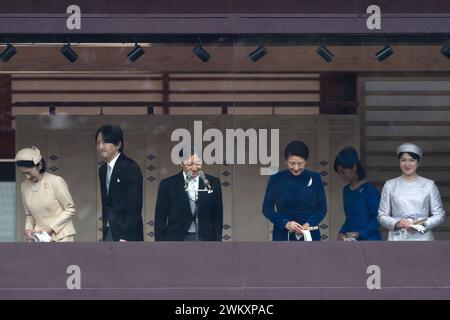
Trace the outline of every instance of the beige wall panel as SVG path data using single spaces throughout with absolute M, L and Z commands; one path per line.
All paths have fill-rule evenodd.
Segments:
M 116 78 L 120 80 L 122 77 L 127 79 L 132 78 L 144 80 L 148 79 L 149 77 L 156 78 L 162 77 L 162 74 L 149 74 L 145 72 L 140 71 L 134 72 L 129 72 L 123 73 L 123 70 L 120 70 L 121 73 L 109 72 L 110 71 L 101 72 L 97 72 L 93 73 L 89 71 L 77 71 L 69 70 L 71 71 L 60 72 L 56 71 L 36 72 L 32 72 L 14 73 L 12 76 L 13 80 L 18 79 L 22 81 L 27 81 L 22 78 L 28 78 L 36 76 L 36 75 L 40 78 L 46 78 L 46 80 L 50 80 L 55 77 L 60 78 L 67 78 L 68 81 L 74 78 L 84 78 L 88 77 L 93 79 Z M 58 52 L 56 53 L 59 55 L 61 54 Z M 54 51 L 50 48 L 51 52 Z
M 401 143 L 406 142 L 412 142 L 417 144 L 421 147 L 424 152 L 443 151 L 450 151 L 450 141 L 405 141 L 401 140 L 395 141 L 366 141 L 366 151 L 372 151 L 377 152 L 381 151 L 386 152 L 391 152 L 392 157 L 396 157 L 396 149 Z
M 296 73 L 285 74 L 269 73 L 271 74 L 257 73 L 222 73 L 224 74 L 206 73 L 207 74 L 196 73 L 195 76 L 197 78 L 226 78 L 237 79 L 258 78 L 262 79 L 269 78 L 285 79 L 300 78 L 308 78 L 306 79 L 315 78 L 319 78 L 320 76 L 319 74 L 311 73 L 302 73 L 294 74 Z M 171 73 L 171 78 L 178 79 L 189 78 L 193 77 L 189 74 L 183 74 Z
M 268 81 L 260 80 L 256 81 L 252 80 L 244 81 L 246 80 L 233 79 L 235 80 L 226 80 L 212 81 L 208 80 L 202 81 L 197 80 L 183 81 L 178 81 L 172 80 L 170 83 L 170 90 L 184 90 L 188 91 L 193 90 L 235 90 L 238 92 L 242 90 L 249 91 L 270 91 L 285 90 L 308 91 L 319 91 L 320 87 L 320 84 L 318 80 L 312 80 L 308 81 L 302 80 L 294 80 L 290 81 L 286 80 L 266 80 Z
M 424 91 L 444 91 L 450 91 L 450 81 L 446 80 L 409 80 L 371 80 L 365 81 L 365 89 L 367 92 L 376 91 L 389 91 L 393 92 L 400 91 L 412 91 L 412 93 L 419 91 L 419 92 Z
M 97 171 L 96 160 L 94 136 L 92 132 L 66 132 L 60 133 L 55 133 L 59 149 L 58 157 L 59 169 L 54 173 L 62 176 L 67 183 L 77 209 L 77 213 L 73 220 L 77 233 L 75 237 L 75 241 L 96 241 L 97 216 L 98 216 L 96 201 L 98 173 Z M 49 166 L 55 161 L 50 160 Z
M 331 186 L 330 181 L 331 177 L 330 160 L 330 149 L 331 145 L 330 136 L 330 126 L 332 122 L 331 118 L 324 116 L 318 116 L 317 142 L 315 146 L 317 149 L 317 158 L 314 163 L 316 164 L 316 172 L 320 173 L 324 188 L 327 201 L 327 212 L 325 217 L 319 224 L 322 240 L 330 240 L 330 227 L 334 218 L 330 213 L 333 214 L 332 209 L 330 212 L 330 201 L 334 198 L 330 194 L 330 188 Z
M 311 106 L 313 107 L 306 107 L 300 106 L 298 107 L 278 107 L 274 108 L 274 111 L 276 115 L 317 115 L 321 112 L 320 111 L 319 107 Z
M 259 165 L 235 165 L 235 169 L 233 193 L 234 198 L 233 205 L 233 239 L 239 241 L 270 240 L 271 236 L 269 232 L 271 229 L 269 222 L 262 213 L 262 206 L 266 187 L 269 176 L 264 176 L 260 174 L 260 169 L 267 166 Z M 232 118 L 234 128 L 240 128 L 244 130 L 251 128 L 258 129 L 271 129 L 270 119 L 264 116 L 256 116 L 252 117 L 242 116 Z M 246 159 L 248 159 L 249 148 L 246 143 Z M 237 150 L 237 146 L 235 146 L 235 155 L 243 150 Z
M 142 170 L 144 181 L 144 204 L 145 208 L 144 213 L 144 239 L 147 241 L 154 241 L 154 211 L 156 203 L 156 197 L 158 188 L 157 179 L 158 179 L 157 172 L 157 167 L 159 159 L 159 156 L 157 152 L 157 142 L 158 137 L 156 133 L 158 129 L 155 126 L 155 118 L 151 117 L 146 117 L 147 129 L 144 134 L 145 136 L 144 167 L 143 165 Z
M 44 115 L 48 115 L 49 113 L 49 107 L 14 107 L 13 105 L 12 110 L 12 114 L 13 116 L 24 115 L 37 115 L 41 114 Z
M 381 136 L 400 137 L 404 136 L 408 137 L 412 136 L 417 137 L 450 136 L 450 127 L 446 126 L 366 126 L 365 131 L 367 137 L 376 136 Z
M 101 109 L 103 114 L 106 115 L 146 115 L 148 111 L 147 107 L 137 107 L 125 106 L 123 107 L 102 107 Z
M 228 107 L 228 114 L 231 115 L 269 115 L 273 114 L 273 108 L 271 107 Z
M 236 167 L 230 164 L 226 164 L 225 162 L 219 166 L 219 171 L 218 176 L 220 179 L 222 191 L 223 211 L 224 212 L 223 219 L 223 230 L 222 237 L 223 241 L 230 241 L 237 240 L 234 230 L 235 224 L 234 225 L 233 215 L 234 209 L 233 209 L 235 186 Z M 233 128 L 233 117 L 227 116 L 222 116 L 220 119 L 220 127 L 223 134 L 227 128 Z M 224 146 L 224 155 L 226 155 L 226 149 Z M 225 139 L 223 143 L 226 143 Z
M 266 187 L 269 177 L 260 175 L 260 165 L 236 165 L 235 168 L 233 195 L 234 195 L 232 220 L 233 222 L 233 240 L 238 241 L 264 241 L 271 240 L 271 236 L 269 232 L 272 228 L 272 226 L 262 213 L 262 206 Z
M 96 80 L 93 76 L 91 80 L 73 80 L 69 78 L 66 80 L 28 80 L 12 81 L 12 91 L 20 90 L 23 91 L 44 91 L 48 90 L 55 91 L 73 91 L 88 90 L 90 91 L 95 90 L 110 91 L 133 90 L 145 91 L 152 90 L 162 90 L 162 80 L 147 80 L 143 79 L 139 80 Z
M 172 93 L 170 96 L 170 101 L 175 102 L 188 101 L 186 102 L 205 101 L 231 101 L 229 102 L 238 101 L 246 101 L 250 102 L 259 101 L 297 101 L 295 102 L 311 101 L 315 102 L 320 100 L 319 94 L 271 94 L 241 94 L 237 93 L 223 94 L 176 94 Z
M 421 110 L 422 111 L 408 110 L 407 112 L 403 111 L 382 111 L 366 111 L 365 113 L 366 121 L 421 121 L 450 121 L 450 110 L 444 111 L 437 110 L 430 112 L 431 111 Z
M 414 106 L 422 107 L 429 106 L 427 107 L 438 106 L 450 106 L 450 95 L 400 95 L 396 96 L 392 95 L 367 95 L 365 99 L 366 106 L 370 107 L 375 106 L 407 106 L 405 107 Z
M 221 107 L 207 107 L 201 106 L 203 107 L 170 107 L 169 110 L 169 114 L 174 115 L 219 115 L 223 112 Z
M 24 93 L 13 94 L 12 97 L 13 103 L 20 102 L 45 102 L 49 101 L 68 102 L 75 101 L 90 102 L 94 102 L 98 101 L 101 102 L 106 101 L 121 102 L 140 101 L 144 102 L 149 101 L 162 101 L 162 94 L 149 94 L 145 93 L 127 94 L 116 92 L 114 93 L 107 93 L 109 94 L 101 93 L 78 94 L 74 93 L 41 93 L 43 94 L 35 93 L 28 94 Z
M 57 107 L 55 111 L 57 115 L 65 114 L 70 115 L 100 115 L 101 113 L 101 108 L 99 107 Z

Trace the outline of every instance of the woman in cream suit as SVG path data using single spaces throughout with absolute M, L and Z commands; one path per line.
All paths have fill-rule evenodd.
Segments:
M 51 237 L 52 241 L 63 242 L 70 242 L 74 240 L 74 236 L 76 232 L 72 221 L 72 217 L 76 212 L 73 200 L 69 192 L 66 182 L 60 177 L 46 172 L 46 166 L 45 161 L 42 157 L 40 151 L 35 147 L 22 149 L 18 152 L 15 159 L 18 170 L 26 179 L 21 185 L 21 191 L 24 209 L 26 217 L 25 222 L 25 236 L 28 241 L 33 241 L 33 236 L 35 232 L 46 231 Z
M 422 151 L 417 145 L 409 143 L 404 143 L 397 148 L 397 156 L 399 161 L 399 165 L 402 172 L 401 176 L 387 181 L 383 188 L 378 214 L 378 219 L 381 225 L 390 230 L 388 240 L 420 240 L 425 241 L 434 240 L 432 229 L 443 223 L 445 215 L 440 195 L 435 182 L 418 175 L 417 172 L 422 156 Z

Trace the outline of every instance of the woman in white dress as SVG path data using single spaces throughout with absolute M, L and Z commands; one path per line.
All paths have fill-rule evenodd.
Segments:
M 422 150 L 417 145 L 409 143 L 404 143 L 397 148 L 397 154 L 402 175 L 394 179 L 388 180 L 383 187 L 378 214 L 378 220 L 380 224 L 389 230 L 388 240 L 392 241 L 399 240 L 421 240 L 426 241 L 434 240 L 432 229 L 444 222 L 445 213 L 439 191 L 434 181 L 430 180 L 418 175 L 417 172 L 422 156 Z

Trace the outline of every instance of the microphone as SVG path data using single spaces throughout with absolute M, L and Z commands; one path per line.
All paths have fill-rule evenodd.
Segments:
M 198 173 L 199 176 L 203 181 L 208 190 L 212 190 L 211 185 L 209 181 L 206 177 L 205 173 L 201 170 Z
M 188 187 L 189 184 L 192 179 L 192 173 L 193 172 L 189 171 L 186 173 L 186 177 L 184 185 L 184 190 L 187 191 Z

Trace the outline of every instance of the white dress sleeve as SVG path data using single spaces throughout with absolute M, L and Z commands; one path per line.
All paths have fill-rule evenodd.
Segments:
M 399 220 L 400 219 L 393 218 L 391 214 L 391 205 L 390 186 L 387 182 L 385 184 L 382 191 L 380 203 L 378 213 L 378 220 L 381 225 L 390 231 L 394 231 L 395 227 L 395 226 Z
M 439 191 L 435 183 L 434 182 L 430 193 L 430 212 L 431 216 L 426 220 L 425 225 L 428 229 L 431 229 L 443 223 L 445 218 L 445 213 L 441 199 Z

